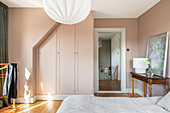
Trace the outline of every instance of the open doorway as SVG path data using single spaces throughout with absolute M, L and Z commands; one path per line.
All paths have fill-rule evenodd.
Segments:
M 109 93 L 107 92 L 118 93 L 125 92 L 126 90 L 126 36 L 126 32 L 125 28 L 95 28 L 95 79 L 95 85 L 94 90 L 95 88 L 95 93 Z
M 99 91 L 120 91 L 121 84 L 120 73 L 120 62 L 121 40 L 120 36 L 121 38 L 120 32 L 99 32 L 99 38 L 98 42 L 99 44 L 98 48 L 99 54 Z

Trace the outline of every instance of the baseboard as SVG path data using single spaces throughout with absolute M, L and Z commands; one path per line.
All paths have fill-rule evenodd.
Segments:
M 17 103 L 33 103 L 37 100 L 63 100 L 69 96 L 75 96 L 73 95 L 37 95 L 28 99 L 26 99 L 23 97 L 16 97 L 18 98 L 14 101 Z M 93 96 L 92 94 L 91 96 Z
M 128 88 L 124 91 L 94 91 L 94 93 L 132 93 L 132 89 L 130 88 Z M 144 92 L 138 89 L 134 89 L 134 92 L 142 96 L 144 96 Z
M 142 96 L 144 96 L 144 92 L 138 89 L 134 89 L 134 93 L 136 93 Z M 128 93 L 132 93 L 132 89 L 131 88 L 127 88 L 125 92 Z
M 72 95 L 36 95 L 36 100 L 63 100 L 69 96 L 74 96 Z
M 74 96 L 72 95 L 37 95 L 33 97 L 28 98 L 30 99 L 26 99 L 23 97 L 19 97 L 16 99 L 16 103 L 33 103 L 37 100 L 63 100 L 69 96 Z M 132 93 L 132 89 L 130 88 L 128 88 L 124 91 L 96 91 L 93 93 Z M 144 96 L 144 95 L 143 91 L 142 91 L 138 89 L 134 89 L 134 92 L 142 96 Z
M 29 97 L 31 98 L 27 99 L 23 97 L 17 97 L 17 100 L 16 98 L 15 103 L 34 103 L 36 100 L 36 96 L 32 97 Z M 13 103 L 13 100 L 12 101 Z

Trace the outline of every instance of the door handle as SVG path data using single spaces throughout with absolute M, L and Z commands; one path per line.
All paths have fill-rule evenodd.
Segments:
M 78 54 L 78 52 L 75 52 L 75 54 Z

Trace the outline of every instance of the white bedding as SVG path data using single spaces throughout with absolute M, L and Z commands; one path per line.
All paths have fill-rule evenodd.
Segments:
M 143 98 L 145 97 L 137 98 L 119 97 L 103 97 L 85 96 L 71 96 L 67 98 L 66 98 L 61 105 L 57 113 L 170 113 L 170 112 L 169 112 L 165 110 L 161 107 L 154 104 L 162 97 L 157 97 Z

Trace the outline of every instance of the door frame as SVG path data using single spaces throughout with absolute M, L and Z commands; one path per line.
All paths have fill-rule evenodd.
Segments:
M 95 52 L 94 61 L 94 67 L 95 71 L 93 72 L 95 72 L 94 75 L 95 73 L 94 80 L 94 92 L 97 93 L 121 93 L 126 92 L 126 28 L 96 28 L 94 29 L 95 31 L 94 36 L 95 40 L 94 38 L 95 42 L 94 47 Z M 98 68 L 99 64 L 99 58 L 98 43 L 98 33 L 100 32 L 120 32 L 121 34 L 121 59 L 120 57 L 121 61 L 120 60 L 121 64 L 121 91 L 99 91 L 99 66 Z

